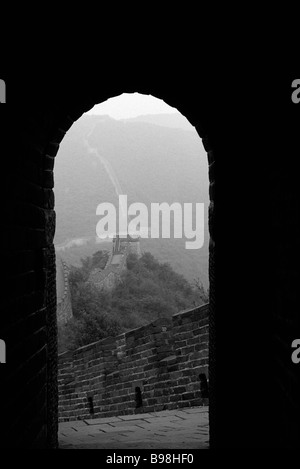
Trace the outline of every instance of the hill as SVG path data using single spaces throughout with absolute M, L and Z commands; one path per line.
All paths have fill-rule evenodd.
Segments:
M 139 122 L 149 123 L 166 127 L 175 128 L 183 130 L 194 131 L 194 127 L 190 123 L 182 114 L 178 113 L 171 113 L 169 114 L 153 114 L 141 115 L 134 118 L 129 119 L 125 120 L 130 123 Z
M 151 252 L 159 259 L 167 260 L 176 271 L 186 276 L 189 281 L 198 276 L 207 288 L 208 249 L 207 211 L 208 207 L 208 175 L 207 158 L 200 139 L 195 130 L 186 130 L 174 126 L 176 118 L 166 127 L 166 116 L 151 117 L 156 123 L 144 121 L 145 117 L 118 121 L 105 116 L 85 115 L 70 128 L 63 141 L 56 159 L 55 172 L 55 193 L 57 221 L 55 245 L 65 246 L 62 257 L 80 258 L 91 254 L 100 248 L 95 242 L 95 229 L 100 217 L 96 215 L 96 207 L 103 202 L 109 202 L 118 207 L 118 194 L 128 194 L 128 203 L 141 202 L 147 205 L 149 212 L 151 202 L 166 203 L 205 202 L 205 243 L 201 249 L 189 251 L 185 249 L 182 240 L 142 239 L 141 248 Z M 71 245 L 76 238 L 77 245 Z
M 96 287 L 87 280 L 94 267 L 104 268 L 107 258 L 107 252 L 99 251 L 92 256 L 84 259 L 80 268 L 72 268 L 69 277 L 73 313 L 73 317 L 67 324 L 59 326 L 59 352 L 85 345 L 109 336 L 114 336 L 122 332 L 144 325 L 161 317 L 169 317 L 180 311 L 206 303 L 208 299 L 205 291 L 198 288 L 192 288 L 183 276 L 176 273 L 168 263 L 161 263 L 151 254 L 146 252 L 140 257 L 134 254 L 129 254 L 127 258 L 127 268 L 123 272 L 119 280 L 111 290 L 94 288 Z

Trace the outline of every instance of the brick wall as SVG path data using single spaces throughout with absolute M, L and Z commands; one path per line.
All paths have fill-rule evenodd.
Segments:
M 2 214 L 1 245 L 6 253 L 1 258 L 5 279 L 2 284 L 0 332 L 7 345 L 7 364 L 1 375 L 1 402 L 5 403 L 1 412 L 1 427 L 5 429 L 0 445 L 4 447 L 45 447 L 52 431 L 51 446 L 55 446 L 56 435 L 48 411 L 56 394 L 55 366 L 56 354 L 56 319 L 55 274 L 53 263 L 52 242 L 55 224 L 54 202 L 52 170 L 55 156 L 48 154 L 46 131 L 49 124 L 37 115 L 34 119 L 31 113 L 23 124 L 11 125 L 14 135 L 9 134 L 9 149 L 2 188 L 5 207 Z
M 121 275 L 124 270 L 127 266 L 127 257 L 131 252 L 139 256 L 141 255 L 140 246 L 140 242 L 132 242 L 124 241 L 122 244 L 122 251 L 121 249 L 122 256 L 121 260 L 119 264 L 113 264 L 111 263 L 114 257 L 114 248 L 110 253 L 108 260 L 104 269 L 96 268 L 91 271 L 89 278 L 89 282 L 94 285 L 99 289 L 103 288 L 110 290 L 114 288 L 120 281 Z
M 70 352 L 65 352 L 59 356 L 59 421 L 129 414 L 205 404 L 209 403 L 206 395 L 201 388 L 201 381 L 208 379 L 208 316 L 209 304 L 191 310 L 185 311 L 168 318 L 160 318 L 150 324 L 122 334 L 114 338 L 108 338 Z
M 62 280 L 64 284 L 63 287 L 63 296 L 59 299 L 57 299 L 57 320 L 58 324 L 66 324 L 73 316 L 72 309 L 71 296 L 69 284 L 68 280 L 69 270 L 67 265 L 64 261 L 59 259 L 58 262 L 62 264 L 56 267 L 62 269 Z

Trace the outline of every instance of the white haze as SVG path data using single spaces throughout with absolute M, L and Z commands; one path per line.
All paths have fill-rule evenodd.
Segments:
M 95 105 L 92 109 L 87 112 L 87 114 L 108 115 L 115 119 L 124 119 L 136 117 L 140 115 L 151 114 L 161 114 L 180 113 L 177 109 L 167 104 L 162 100 L 154 97 L 151 95 L 146 95 L 138 93 L 123 93 L 122 95 L 109 99 L 99 104 Z

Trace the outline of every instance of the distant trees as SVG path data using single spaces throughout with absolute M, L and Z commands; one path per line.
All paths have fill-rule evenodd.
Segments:
M 79 268 L 72 266 L 69 277 L 69 282 L 71 286 L 77 286 L 78 283 L 87 281 L 88 278 L 92 269 L 97 268 L 104 269 L 108 260 L 109 255 L 108 251 L 99 250 L 92 255 L 85 258 L 81 260 L 81 267 Z
M 161 263 L 149 252 L 144 253 L 140 258 L 131 253 L 127 258 L 127 269 L 123 273 L 119 282 L 111 291 L 99 289 L 87 282 L 91 270 L 96 267 L 104 268 L 109 254 L 105 251 L 98 251 L 93 256 L 82 260 L 82 266 L 78 268 L 72 267 L 70 272 L 69 279 L 72 300 L 73 318 L 67 325 L 60 327 L 59 336 L 59 351 L 76 348 L 109 336 L 115 336 L 125 331 L 148 323 L 162 316 L 170 316 L 181 310 L 200 305 L 208 301 L 208 295 L 199 279 L 193 286 L 181 275 L 176 273 L 168 263 Z
M 70 283 L 71 287 L 71 297 L 73 314 L 73 318 L 64 326 L 60 326 L 59 337 L 59 351 L 73 349 L 93 342 L 109 336 L 113 336 L 121 333 L 122 327 L 115 313 L 111 310 L 110 303 L 109 293 L 98 289 L 93 285 L 85 281 L 81 281 L 80 276 L 80 272 L 73 272 L 73 277 Z
M 199 295 L 205 304 L 206 303 L 209 301 L 209 290 L 206 290 L 203 285 L 199 278 L 193 280 L 192 286 L 197 290 Z
M 106 265 L 109 255 L 109 251 L 97 251 L 90 257 L 86 257 L 85 259 L 81 259 L 81 264 L 82 264 L 80 268 L 72 266 L 69 275 L 69 282 L 71 294 L 72 302 L 72 308 L 74 316 L 78 316 L 80 313 L 80 309 L 82 306 L 82 301 L 88 300 L 95 293 L 92 293 L 90 285 L 86 283 L 92 270 L 96 268 L 104 269 Z

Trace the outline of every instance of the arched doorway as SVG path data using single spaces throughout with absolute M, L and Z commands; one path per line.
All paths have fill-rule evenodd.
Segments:
M 54 82 L 50 91 L 37 86 L 35 82 L 31 82 L 33 100 L 27 108 L 26 121 L 18 124 L 17 137 L 14 143 L 14 159 L 10 159 L 5 185 L 11 211 L 6 218 L 5 243 L 8 252 L 7 259 L 7 268 L 10 273 L 12 265 L 17 266 L 13 273 L 14 281 L 9 280 L 9 287 L 4 291 L 3 300 L 8 302 L 10 314 L 7 318 L 2 339 L 5 339 L 10 362 L 17 365 L 9 382 L 7 398 L 7 408 L 14 409 L 7 417 L 7 446 L 53 447 L 57 446 L 57 341 L 54 238 L 55 229 L 54 188 L 53 168 L 60 143 L 68 129 L 81 115 L 95 104 L 122 93 L 135 91 L 145 94 L 152 94 L 162 99 L 185 115 L 198 132 L 202 139 L 209 158 L 211 189 L 213 185 L 213 155 L 208 143 L 207 135 L 198 114 L 206 115 L 199 111 L 197 101 L 186 88 L 171 90 L 169 84 L 139 86 L 134 79 L 131 84 L 115 85 L 104 78 L 101 83 L 92 80 L 89 86 L 84 88 L 79 80 L 74 84 Z M 214 246 L 212 232 L 213 203 L 211 201 L 210 212 L 210 276 L 213 271 L 213 258 Z M 20 399 L 23 412 L 8 403 L 13 403 L 16 398 Z M 210 298 L 214 296 L 214 280 L 210 279 Z M 18 346 L 12 348 L 10 343 L 15 343 L 17 339 Z M 11 285 L 15 286 L 12 297 Z M 18 191 L 13 191 L 11 187 L 17 187 Z M 213 190 L 211 190 L 211 200 L 213 200 Z
M 60 128 L 60 136 L 56 144 L 59 144 L 60 139 L 62 138 L 65 133 L 72 124 L 75 119 L 74 120 L 69 117 L 68 119 L 67 117 L 67 126 L 64 127 L 66 128 Z M 210 192 L 211 205 L 210 206 L 210 219 L 211 219 L 213 208 L 212 200 L 213 194 L 214 181 L 210 180 L 211 187 Z M 212 153 L 213 152 L 209 151 L 209 160 L 210 174 L 210 178 L 212 178 L 213 174 L 213 166 Z M 207 138 L 204 138 L 204 143 L 206 147 L 206 151 L 208 143 Z M 210 244 L 210 251 L 212 251 L 213 247 L 213 242 L 211 239 Z M 214 290 L 213 289 L 210 284 L 210 295 L 212 295 Z M 210 264 L 212 261 L 211 252 L 210 254 Z M 199 126 L 197 126 L 196 128 L 197 129 L 199 134 Z M 83 106 L 82 111 L 86 111 Z M 212 269 L 210 267 L 210 273 L 212 273 Z M 180 112 L 180 110 L 177 105 L 177 108 Z M 91 107 L 90 103 L 88 107 Z
M 64 155 L 61 155 L 61 159 L 63 156 Z M 78 119 L 78 123 L 79 121 L 81 119 Z M 59 155 L 56 157 L 60 157 L 60 155 Z M 87 132 L 90 134 L 90 131 Z M 114 181 L 111 182 L 114 184 Z M 199 158 L 200 160 L 200 156 L 199 154 Z M 114 141 L 113 139 L 112 144 Z M 198 139 L 198 134 L 197 137 Z M 67 411 L 66 414 L 67 416 Z M 196 132 L 195 133 L 196 135 Z M 207 172 L 207 169 L 206 170 Z

